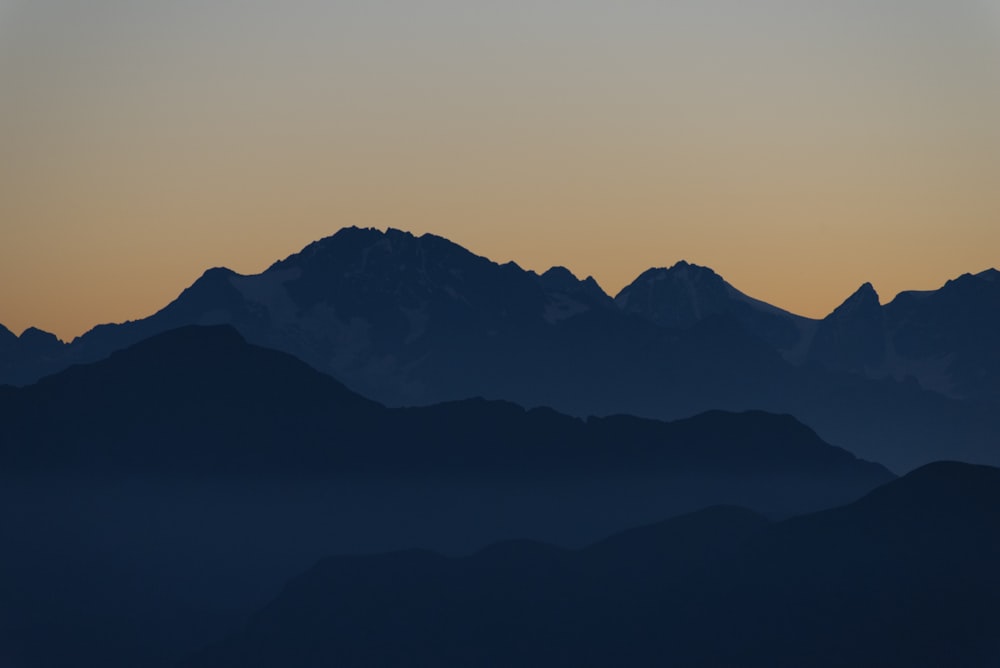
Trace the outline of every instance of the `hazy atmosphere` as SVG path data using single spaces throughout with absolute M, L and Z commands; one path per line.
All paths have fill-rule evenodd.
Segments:
M 33 324 L 70 339 L 98 323 L 148 316 L 213 265 L 251 273 L 348 224 L 444 235 L 480 254 L 540 271 L 557 264 L 596 278 L 612 295 L 644 269 L 685 259 L 710 266 L 747 293 L 804 315 L 823 316 L 864 281 L 872 281 L 885 302 L 900 290 L 937 287 L 948 278 L 996 265 L 1000 239 L 1000 2 L 980 0 L 753 1 L 404 2 L 67 0 L 0 0 L 0 279 L 0 321 L 17 332 Z
M 0 668 L 509 668 L 1000 666 L 1000 0 L 0 0 L 0 551 Z

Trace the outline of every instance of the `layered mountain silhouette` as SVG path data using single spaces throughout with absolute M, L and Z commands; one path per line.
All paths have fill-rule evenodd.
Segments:
M 70 364 L 92 362 L 158 333 L 190 324 L 231 324 L 251 343 L 290 353 L 372 399 L 391 406 L 424 405 L 479 396 L 553 408 L 579 417 L 624 413 L 659 419 L 678 419 L 714 409 L 792 413 L 831 441 L 902 472 L 941 457 L 1000 464 L 996 379 L 999 354 L 994 343 L 1000 291 L 995 271 L 961 278 L 932 293 L 904 293 L 883 308 L 868 285 L 822 322 L 801 318 L 744 295 L 707 268 L 685 263 L 645 272 L 613 300 L 591 279 L 580 280 L 561 267 L 539 275 L 509 263 L 501 266 L 434 235 L 415 236 L 401 231 L 346 228 L 252 277 L 212 268 L 163 310 L 141 321 L 98 327 L 67 345 L 51 339 L 39 349 L 14 343 L 0 334 L 0 382 L 22 384 Z
M 503 538 L 521 537 L 575 547 L 616 531 L 717 503 L 744 505 L 775 517 L 844 503 L 895 477 L 887 470 L 828 444 L 791 416 L 716 411 L 672 423 L 622 416 L 580 419 L 543 409 L 526 410 L 512 403 L 472 399 L 427 407 L 389 408 L 364 398 L 287 353 L 250 345 L 230 326 L 192 326 L 164 332 L 91 364 L 74 366 L 24 388 L 0 387 L 0 534 L 13 549 L 0 552 L 0 660 L 13 666 L 162 666 L 220 635 L 277 592 L 280 583 L 326 554 L 420 547 L 458 555 Z
M 987 666 L 1000 664 L 1000 575 L 995 566 L 1000 547 L 1000 470 L 954 463 L 936 463 L 920 469 L 844 507 L 773 524 L 751 512 L 736 508 L 715 508 L 621 534 L 582 550 L 570 551 L 530 542 L 503 542 L 464 559 L 446 558 L 425 550 L 327 559 L 289 583 L 277 599 L 253 616 L 243 630 L 211 646 L 184 665 L 223 668 L 336 665 L 367 666 L 649 666 L 656 665 L 768 667 L 827 666 Z
M 327 478 L 448 476 L 525 479 L 553 477 L 595 479 L 621 475 L 687 479 L 700 473 L 719 478 L 786 477 L 796 482 L 806 478 L 843 500 L 890 478 L 889 472 L 826 443 L 794 418 L 757 412 L 739 414 L 716 411 L 671 424 L 626 416 L 578 419 L 546 409 L 526 410 L 511 403 L 474 399 L 420 408 L 388 408 L 362 397 L 290 355 L 248 344 L 231 326 L 191 327 L 160 334 L 91 365 L 78 365 L 30 386 L 0 394 L 0 424 L 4 425 L 0 459 L 7 472 L 114 472 L 177 475 L 323 476 Z
M 967 464 L 934 463 L 898 479 L 880 463 L 902 472 L 940 458 L 1000 463 L 1000 355 L 995 341 L 1000 308 L 998 271 L 961 276 L 935 291 L 903 293 L 884 306 L 869 283 L 822 321 L 802 318 L 745 295 L 710 269 L 686 263 L 646 271 L 614 298 L 560 266 L 539 274 L 479 257 L 438 236 L 347 228 L 251 277 L 212 268 L 164 309 L 143 320 L 98 327 L 69 344 L 35 328 L 16 335 L 0 326 L 0 535 L 10 548 L 0 551 L 0 667 L 169 667 L 188 655 L 190 666 L 445 665 L 937 666 L 999 663 L 1000 470 Z

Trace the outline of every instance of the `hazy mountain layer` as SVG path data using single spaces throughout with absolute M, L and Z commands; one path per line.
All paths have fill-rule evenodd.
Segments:
M 161 334 L 93 364 L 73 367 L 26 388 L 0 390 L 0 533 L 13 548 L 0 555 L 0 659 L 13 666 L 158 666 L 218 636 L 278 591 L 279 583 L 327 554 L 390 550 L 416 546 L 460 554 L 504 538 L 524 537 L 575 547 L 624 528 L 720 503 L 745 505 L 777 517 L 843 503 L 894 477 L 888 471 L 823 442 L 815 433 L 788 415 L 712 412 L 672 424 L 623 416 L 582 420 L 541 408 L 527 411 L 513 404 L 476 399 L 420 408 L 392 409 L 363 398 L 290 355 L 247 344 L 232 327 L 185 328 Z
M 327 559 L 288 584 L 281 595 L 251 618 L 243 631 L 216 644 L 186 665 L 219 668 L 337 665 L 366 666 L 651 666 L 656 665 L 768 667 L 829 666 L 984 666 L 1000 664 L 1000 574 L 995 567 L 1000 545 L 1000 470 L 943 462 L 922 468 L 846 507 L 773 524 L 741 508 L 716 508 L 618 535 L 582 550 L 568 551 L 526 541 L 498 544 L 467 558 L 453 559 L 422 551 Z

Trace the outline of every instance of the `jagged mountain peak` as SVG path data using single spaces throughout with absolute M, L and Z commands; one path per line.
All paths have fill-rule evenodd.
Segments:
M 871 283 L 866 282 L 821 322 L 811 343 L 809 354 L 813 360 L 830 369 L 841 369 L 867 374 L 882 370 L 886 362 L 887 351 L 886 344 L 885 315 L 877 293 Z
M 978 293 L 981 289 L 992 293 L 994 284 L 1000 283 L 1000 272 L 993 267 L 977 273 L 965 273 L 948 280 L 939 289 L 919 290 L 906 290 L 897 294 L 890 304 L 896 307 L 911 306 L 918 300 L 937 299 L 943 296 L 947 297 L 966 292 Z
M 650 316 L 661 325 L 673 327 L 688 327 L 708 315 L 720 312 L 717 306 L 728 298 L 728 284 L 710 268 L 688 263 L 682 260 L 669 267 L 654 267 L 643 272 L 630 284 L 621 290 L 615 298 L 615 302 L 626 312 L 639 313 Z
M 444 237 L 428 233 L 417 236 L 410 232 L 390 227 L 383 230 L 371 227 L 365 228 L 352 226 L 340 229 L 334 234 L 312 242 L 300 251 L 272 265 L 271 270 L 330 260 L 343 261 L 350 258 L 362 257 L 366 260 L 370 254 L 385 256 L 433 253 L 457 253 L 473 257 L 479 257 Z
M 683 260 L 679 260 L 666 270 L 669 274 L 700 276 L 719 276 L 712 268 Z
M 406 308 L 420 309 L 422 304 L 444 297 L 462 302 L 473 302 L 476 295 L 466 293 L 492 292 L 501 282 L 512 281 L 519 284 L 518 291 L 538 279 L 512 262 L 500 265 L 442 237 L 428 233 L 419 236 L 392 228 L 385 230 L 355 227 L 343 229 L 272 265 L 263 275 L 285 284 L 299 308 L 308 310 L 318 303 L 333 303 L 353 293 L 354 297 L 368 299 L 377 293 L 383 299 L 395 299 Z
M 564 266 L 553 266 L 538 277 L 544 289 L 567 293 L 573 293 L 582 291 L 610 300 L 608 296 L 592 276 L 588 276 L 583 279 L 578 278 L 574 273 Z
M 858 288 L 852 296 L 853 298 L 862 297 L 866 299 L 873 299 L 878 300 L 879 298 L 878 294 L 871 282 L 865 282 Z
M 712 316 L 721 315 L 734 316 L 749 330 L 785 350 L 793 349 L 799 339 L 799 322 L 804 319 L 748 296 L 733 287 L 711 268 L 682 260 L 669 267 L 652 268 L 645 271 L 615 297 L 616 305 L 625 312 L 640 315 L 664 327 L 677 328 L 688 328 Z
M 28 355 L 36 355 L 43 356 L 57 354 L 62 350 L 64 344 L 56 335 L 34 327 L 28 327 L 21 335 L 18 340 L 22 351 Z
M 963 292 L 967 292 L 970 294 L 978 293 L 982 290 L 992 291 L 994 283 L 1000 282 L 1000 272 L 994 269 L 990 269 L 974 274 L 970 273 L 966 273 L 947 281 L 938 292 L 945 294 Z
M 269 271 L 277 269 L 297 268 L 307 271 L 333 272 L 337 277 L 348 278 L 378 274 L 381 280 L 390 280 L 427 278 L 434 273 L 433 282 L 465 281 L 473 273 L 481 275 L 498 269 L 508 273 L 528 274 L 514 261 L 499 263 L 478 255 L 443 237 L 429 233 L 418 235 L 390 227 L 384 231 L 374 228 L 349 227 L 310 244 L 301 251 L 273 265 Z
M 841 317 L 851 314 L 860 310 L 866 311 L 879 309 L 881 305 L 879 296 L 872 284 L 869 282 L 865 282 L 840 305 L 828 318 Z
M 653 267 L 641 273 L 633 283 L 642 282 L 649 283 L 670 280 L 679 282 L 690 281 L 708 281 L 722 283 L 726 282 L 714 270 L 708 267 L 681 260 L 668 267 Z
M 581 280 L 568 269 L 561 266 L 554 266 L 538 277 L 538 282 L 545 294 L 547 301 L 544 316 L 545 320 L 551 324 L 588 311 L 595 307 L 603 309 L 615 310 L 615 303 L 591 276 Z

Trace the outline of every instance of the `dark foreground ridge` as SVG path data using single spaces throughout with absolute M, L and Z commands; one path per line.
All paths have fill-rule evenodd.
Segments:
M 576 552 L 525 542 L 501 543 L 467 558 L 451 559 L 420 551 L 327 559 L 288 584 L 281 595 L 251 618 L 245 629 L 183 664 L 189 668 L 299 667 L 325 665 L 376 666 L 651 666 L 655 665 L 768 667 L 833 666 L 994 666 L 1000 664 L 1000 575 L 1000 469 L 942 462 L 924 467 L 847 506 L 774 524 L 741 508 L 715 508 L 622 534 Z

